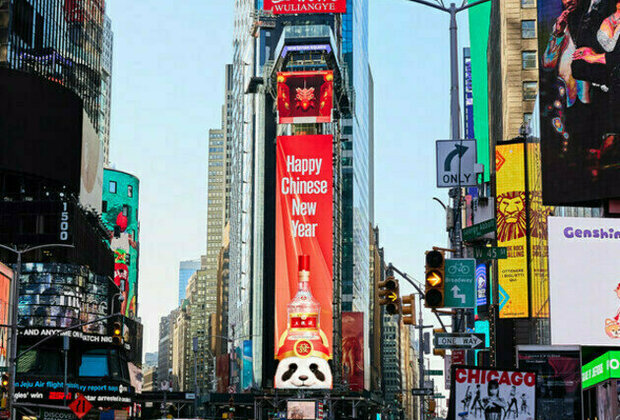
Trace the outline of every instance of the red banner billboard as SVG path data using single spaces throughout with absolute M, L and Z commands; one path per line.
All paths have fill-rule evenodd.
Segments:
M 332 121 L 333 97 L 333 71 L 309 71 L 305 72 L 279 72 L 277 78 L 278 101 L 277 99 L 279 124 L 304 123 L 327 123 Z
M 269 10 L 276 14 L 329 13 L 346 13 L 346 0 L 264 0 L 264 10 Z
M 358 392 L 364 390 L 364 317 L 362 312 L 342 312 L 342 360 L 343 378 L 348 382 L 350 390 Z
M 275 358 L 280 361 L 276 374 L 275 383 L 277 388 L 331 388 L 332 376 L 328 361 L 332 358 L 333 350 L 332 345 L 333 243 L 333 137 L 329 135 L 308 135 L 304 136 L 279 136 L 277 142 L 276 240 L 275 319 Z

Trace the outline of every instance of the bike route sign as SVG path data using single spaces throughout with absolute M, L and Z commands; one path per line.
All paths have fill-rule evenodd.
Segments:
M 476 304 L 475 281 L 475 277 L 476 259 L 446 259 L 445 264 L 445 275 L 444 306 L 452 308 L 474 308 Z

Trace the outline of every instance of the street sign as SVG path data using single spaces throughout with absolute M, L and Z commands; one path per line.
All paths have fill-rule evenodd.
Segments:
M 475 292 L 475 271 L 476 263 L 475 259 L 446 259 L 445 264 L 445 285 L 444 306 L 451 308 L 472 308 L 476 305 Z
M 478 260 L 488 260 L 507 259 L 507 247 L 476 247 L 472 249 L 474 253 L 474 258 Z
M 411 392 L 413 396 L 418 396 L 433 395 L 434 391 L 433 389 L 429 388 L 415 388 L 417 389 L 412 389 Z
M 437 187 L 444 188 L 476 186 L 477 182 L 475 171 L 476 161 L 476 140 L 438 140 L 436 143 Z
M 92 409 L 93 405 L 82 395 L 78 394 L 77 398 L 68 406 L 78 418 L 81 419 Z
M 433 398 L 438 399 L 442 399 L 447 398 L 442 394 L 435 394 L 434 393 Z
M 425 374 L 429 376 L 441 376 L 443 375 L 443 371 L 439 370 L 425 370 Z
M 434 336 L 434 346 L 438 349 L 457 349 L 472 350 L 485 348 L 485 343 L 486 337 L 484 334 L 470 333 L 436 333 Z
M 467 227 L 462 230 L 462 237 L 464 241 L 471 241 L 484 235 L 488 233 L 494 232 L 497 228 L 497 224 L 495 219 L 491 219 L 468 227 Z

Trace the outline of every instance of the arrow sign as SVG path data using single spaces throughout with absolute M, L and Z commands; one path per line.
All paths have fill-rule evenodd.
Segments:
M 466 301 L 466 295 L 464 294 L 460 294 L 460 289 L 459 287 L 455 285 L 451 290 L 453 294 L 453 298 L 461 300 L 462 305 L 465 305 Z
M 456 144 L 454 150 L 449 153 L 444 162 L 444 172 L 448 172 L 452 171 L 451 166 L 453 159 L 458 155 L 460 160 L 462 158 L 465 153 L 469 148 L 458 144 Z
M 394 292 L 391 292 L 387 297 L 390 301 L 394 302 L 398 299 L 398 295 Z
M 438 349 L 464 349 L 469 350 L 485 348 L 485 334 L 467 333 L 436 333 L 434 337 L 434 346 Z
M 434 390 L 429 388 L 418 388 L 416 389 L 412 389 L 411 392 L 413 396 L 419 396 L 432 395 L 434 394 Z

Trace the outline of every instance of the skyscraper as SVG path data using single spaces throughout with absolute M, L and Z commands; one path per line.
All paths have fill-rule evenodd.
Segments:
M 179 294 L 178 305 L 180 306 L 186 297 L 186 289 L 190 278 L 195 272 L 201 268 L 201 260 L 188 260 L 186 261 L 181 261 L 179 264 L 179 283 L 178 288 Z
M 100 109 L 99 116 L 100 120 L 99 125 L 99 133 L 103 144 L 104 158 L 104 164 L 108 165 L 109 161 L 110 127 L 111 113 L 112 81 L 113 47 L 113 34 L 111 26 L 111 20 L 105 15 L 103 29 L 103 41 L 101 61 L 101 88 Z

